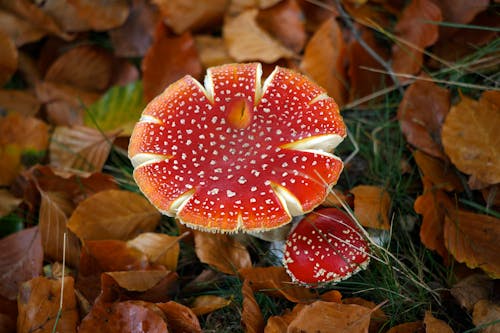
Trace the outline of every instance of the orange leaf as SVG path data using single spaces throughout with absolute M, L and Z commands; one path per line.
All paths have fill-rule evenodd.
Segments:
M 310 39 L 305 49 L 303 58 L 300 65 L 301 70 L 308 74 L 312 79 L 326 90 L 329 96 L 333 97 L 339 106 L 344 106 L 347 94 L 346 73 L 344 63 L 346 56 L 346 48 L 340 28 L 334 18 L 330 18 L 322 24 Z
M 145 254 L 150 262 L 165 266 L 168 270 L 175 271 L 177 268 L 177 264 L 180 251 L 180 247 L 179 243 L 180 237 L 166 235 L 166 234 L 147 232 L 148 233 L 143 233 L 132 239 L 127 242 L 127 245 L 139 250 Z
M 343 202 L 344 203 L 352 207 L 353 205 L 353 198 L 352 194 L 348 193 L 345 193 L 337 189 L 334 188 L 329 191 L 327 196 L 321 205 L 327 207 L 342 207 Z
M 432 0 L 412 0 L 409 5 L 405 8 L 395 27 L 395 33 L 401 40 L 396 43 L 392 50 L 393 70 L 397 73 L 415 74 L 419 72 L 422 66 L 423 56 L 423 49 L 435 43 L 438 38 L 438 25 L 427 21 L 441 22 L 442 18 L 440 9 L 436 6 Z
M 7 111 L 11 111 L 16 112 L 24 116 L 35 116 L 38 112 L 40 108 L 41 104 L 32 91 L 24 90 L 0 89 L 0 106 Z
M 10 235 L 0 240 L 0 295 L 12 300 L 15 299 L 18 293 L 18 289 L 22 282 L 26 281 L 41 274 L 43 261 L 43 253 L 40 234 L 38 227 L 32 227 Z
M 498 320 L 500 317 L 500 306 L 496 303 L 486 299 L 478 301 L 474 306 L 473 315 L 472 321 L 477 328 L 482 326 L 481 332 L 486 333 L 495 333 L 499 331 L 500 327 Z
M 198 231 L 193 231 L 195 242 L 195 250 L 197 255 L 201 262 L 211 265 L 218 270 L 227 274 L 235 274 L 240 268 L 252 267 L 250 256 L 246 248 L 233 237 L 227 235 L 210 233 Z
M 339 291 L 335 290 L 331 290 L 321 294 L 321 296 L 320 297 L 322 301 L 331 302 L 342 303 L 342 295 Z
M 498 241 L 500 238 L 500 219 L 485 215 L 470 212 L 462 210 L 458 210 L 445 217 L 444 234 L 445 245 L 449 252 L 454 256 L 457 261 L 467 264 L 468 267 L 473 268 L 479 267 L 494 278 L 500 278 L 500 256 L 498 256 Z
M 202 331 L 199 321 L 194 312 L 189 308 L 179 303 L 172 301 L 164 303 L 158 303 L 156 304 L 163 312 L 167 320 L 168 327 L 171 332 L 192 333 L 201 333 Z
M 363 333 L 367 332 L 370 321 L 370 309 L 365 307 L 353 304 L 348 305 L 321 301 L 317 301 L 305 306 L 298 314 L 296 318 L 292 321 L 288 327 L 288 332 L 316 332 L 318 328 L 322 328 L 322 332 L 328 333 L 341 332 Z
M 122 25 L 125 21 L 129 14 L 129 2 L 126 0 L 115 0 L 111 1 L 107 0 L 68 0 L 69 4 L 74 7 L 79 17 L 87 23 L 92 30 L 102 31 L 111 29 Z M 63 4 L 67 6 L 68 4 Z
M 203 295 L 195 298 L 195 299 L 191 304 L 191 309 L 195 315 L 199 316 L 210 313 L 217 310 L 229 305 L 232 301 L 218 296 L 210 295 Z
M 425 177 L 437 188 L 441 188 L 447 191 L 462 191 L 463 187 L 460 179 L 456 173 L 454 173 L 450 166 L 445 164 L 444 162 L 436 158 L 430 156 L 418 150 L 413 152 L 413 156 L 419 168 Z
M 65 277 L 63 285 L 61 280 L 51 280 L 44 277 L 38 277 L 22 284 L 20 288 L 18 300 L 18 307 L 19 311 L 17 328 L 19 333 L 38 332 L 50 332 L 54 329 L 59 332 L 76 332 L 77 324 L 79 318 L 74 289 L 74 281 L 72 277 Z M 60 304 L 62 304 L 61 315 L 56 322 L 57 314 L 59 310 Z M 63 301 L 60 300 L 62 286 L 63 288 Z
M 292 311 L 287 310 L 283 315 L 279 316 L 271 316 L 268 320 L 265 329 L 265 333 L 286 333 L 289 325 L 297 316 L 302 310 L 306 305 L 299 303 L 294 307 Z
M 458 1 L 456 0 L 441 0 L 434 3 L 440 7 L 443 17 L 444 22 L 464 24 L 471 22 L 477 14 L 487 9 L 489 5 L 489 0 L 477 0 L 472 2 L 465 0 Z M 461 28 L 445 27 L 444 26 L 439 28 L 439 39 L 442 40 L 450 37 L 452 34 L 462 30 Z
M 371 314 L 371 318 L 368 332 L 373 333 L 380 332 L 381 328 L 388 319 L 388 317 L 380 307 L 377 308 L 377 304 L 359 297 L 353 297 L 351 298 L 347 298 L 342 300 L 342 304 L 356 304 L 373 310 Z
M 0 137 L 0 145 L 15 144 L 23 150 L 29 150 L 42 151 L 47 148 L 49 141 L 49 128 L 47 124 L 40 120 L 33 117 L 27 117 L 23 116 L 18 113 L 12 113 L 0 119 L 0 133 L 2 133 Z
M 422 322 L 418 321 L 414 322 L 409 322 L 397 325 L 388 330 L 387 333 L 420 333 L 424 332 L 424 327 Z
M 440 138 L 441 128 L 450 107 L 450 92 L 446 89 L 440 87 L 432 82 L 425 81 L 416 79 L 418 80 L 407 88 L 398 109 L 398 118 L 402 131 L 408 142 L 426 153 L 438 158 L 445 159 L 439 138 Z M 422 78 L 429 78 L 423 74 Z
M 72 231 L 82 240 L 116 239 L 127 240 L 132 238 L 143 232 L 153 231 L 161 217 L 160 213 L 143 197 L 137 193 L 121 190 L 107 190 L 95 194 L 86 199 L 79 204 L 71 216 L 68 222 L 68 228 Z
M 201 62 L 204 68 L 210 68 L 208 67 L 218 66 L 223 64 L 235 62 L 229 55 L 226 47 L 222 38 L 223 37 L 216 37 L 209 35 L 197 35 L 194 37 L 199 57 Z
M 294 284 L 289 276 L 283 267 L 251 267 L 242 269 L 239 272 L 243 279 L 248 280 L 253 290 L 261 292 L 277 297 L 283 297 L 292 302 L 298 303 L 301 302 L 305 302 L 320 298 L 314 290 Z
M 262 313 L 258 304 L 255 299 L 252 289 L 248 280 L 244 280 L 242 287 L 243 303 L 242 308 L 243 308 L 241 316 L 242 324 L 245 329 L 245 332 L 254 333 L 258 333 L 263 332 L 264 328 L 264 319 Z
M 497 132 L 500 127 L 500 92 L 493 91 L 484 92 L 479 102 L 463 96 L 460 103 L 452 107 L 443 125 L 442 134 L 443 145 L 446 153 L 459 170 L 472 176 L 483 182 L 490 184 L 500 183 L 500 137 Z
M 434 317 L 430 311 L 426 311 L 425 314 L 424 320 L 425 330 L 426 333 L 453 333 L 453 331 L 449 325 L 445 322 Z
M 7 34 L 0 30 L 0 48 L 2 51 L 0 54 L 0 86 L 2 86 L 9 81 L 11 77 L 17 69 L 18 63 L 18 52 L 16 46 L 11 38 Z
M 363 185 L 359 185 L 349 191 L 354 195 L 354 214 L 363 226 L 379 229 L 390 230 L 390 224 L 388 216 L 391 203 L 391 199 L 387 191 L 379 187 Z
M 139 270 L 135 271 L 123 271 L 109 272 L 105 273 L 113 278 L 121 288 L 123 288 L 129 291 L 135 291 L 142 292 L 152 288 L 168 275 L 170 271 L 162 270 L 152 270 L 144 271 Z
M 345 1 L 342 2 L 346 10 L 353 19 L 353 20 L 366 26 L 372 28 L 376 29 L 379 27 L 388 27 L 390 24 L 390 17 L 387 11 L 382 9 L 379 4 L 374 3 L 363 0 L 361 1 L 357 0 Z
M 3 163 L 0 163 L 0 186 L 9 186 L 14 180 L 22 169 L 21 158 L 22 153 L 22 149 L 18 145 L 14 144 L 9 144 L 5 145 L 0 145 L 0 159 Z
M 187 74 L 189 74 L 195 78 L 199 78 L 201 75 L 202 67 L 198 57 L 194 41 L 190 33 L 186 32 L 179 36 L 170 34 L 163 22 L 159 22 L 156 27 L 153 43 L 147 52 L 142 62 L 144 93 L 146 101 L 149 101 L 159 94 L 170 84 Z
M 38 27 L 9 11 L 0 10 L 0 25 L 2 28 L 1 34 L 3 35 L 0 39 L 5 38 L 4 35 L 10 38 L 14 45 L 18 47 L 28 43 L 37 41 L 41 39 L 47 32 L 39 27 Z M 18 53 L 16 49 L 16 54 Z
M 15 197 L 12 193 L 5 189 L 0 189 L 0 217 L 2 217 L 8 214 L 14 210 L 22 201 L 22 199 Z M 6 161 L 2 161 L 3 164 Z

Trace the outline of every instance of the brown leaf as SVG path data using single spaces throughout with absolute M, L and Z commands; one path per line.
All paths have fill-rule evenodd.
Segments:
M 169 270 L 175 271 L 177 269 L 177 265 L 180 249 L 179 241 L 182 236 L 178 237 L 158 233 L 146 232 L 148 233 L 143 233 L 132 239 L 127 242 L 128 245 L 139 250 L 145 254 L 150 262 L 165 266 Z
M 365 307 L 353 304 L 347 305 L 329 302 L 319 301 L 314 302 L 314 303 L 307 305 L 299 312 L 297 316 L 290 324 L 287 331 L 295 333 L 302 332 L 316 332 L 318 328 L 322 328 L 321 332 L 328 333 L 341 332 L 343 331 L 355 333 L 363 333 L 367 332 L 370 321 L 370 309 Z
M 0 48 L 2 51 L 0 54 L 0 86 L 2 86 L 9 81 L 11 77 L 17 69 L 18 65 L 18 52 L 16 46 L 9 36 L 0 30 Z
M 479 332 L 486 333 L 497 333 L 500 329 L 500 323 L 497 322 L 500 317 L 500 306 L 492 301 L 486 300 L 479 300 L 474 306 L 473 315 L 473 322 L 476 328 L 480 326 L 483 327 Z
M 105 273 L 113 278 L 121 288 L 123 288 L 129 291 L 134 291 L 143 292 L 152 288 L 168 275 L 171 272 L 164 270 L 154 270 L 142 271 L 139 270 L 135 271 L 121 271 L 109 272 Z
M 416 80 L 406 91 L 398 109 L 398 118 L 402 131 L 408 142 L 426 153 L 438 158 L 445 159 L 441 145 L 441 128 L 450 107 L 450 92 L 446 89 L 440 87 L 432 82 L 421 80 Z M 427 78 L 429 76 L 424 75 L 420 77 Z
M 1 35 L 5 35 L 9 37 L 15 46 L 19 47 L 23 45 L 28 43 L 37 41 L 46 35 L 46 31 L 35 26 L 28 21 L 25 20 L 10 12 L 6 11 L 0 9 L 0 24 L 2 32 L 0 32 Z
M 464 24 L 471 22 L 477 14 L 487 9 L 489 5 L 489 0 L 477 0 L 472 2 L 467 0 L 440 0 L 434 2 L 441 10 L 444 22 Z M 454 33 L 461 30 L 460 28 L 444 27 L 440 27 L 439 32 L 439 39 L 442 40 L 450 37 Z
M 44 277 L 37 277 L 22 284 L 20 288 L 18 300 L 18 306 L 19 312 L 17 329 L 19 333 L 42 332 L 51 332 L 55 328 L 59 332 L 76 332 L 77 324 L 79 318 L 74 289 L 74 281 L 72 277 L 64 277 L 64 283 L 60 280 L 51 280 Z M 61 316 L 56 320 L 60 305 L 62 303 Z M 61 303 L 61 289 L 63 287 L 62 296 L 63 298 Z
M 238 62 L 251 61 L 261 61 L 267 63 L 272 63 L 281 58 L 290 58 L 294 56 L 293 52 L 287 48 L 259 26 L 256 21 L 258 13 L 258 9 L 249 9 L 234 17 L 227 17 L 223 27 L 223 37 L 230 56 Z
M 425 333 L 425 330 L 422 322 L 418 321 L 414 322 L 409 322 L 401 324 L 398 325 L 391 328 L 386 332 L 388 333 Z
M 290 323 L 293 321 L 306 305 L 299 303 L 294 307 L 292 311 L 287 310 L 283 315 L 279 316 L 270 316 L 266 324 L 264 332 L 267 333 L 287 333 L 287 329 Z
M 201 262 L 208 264 L 220 271 L 229 274 L 236 274 L 239 269 L 249 267 L 252 265 L 250 256 L 246 248 L 233 237 L 228 235 L 209 233 L 198 231 L 193 231 L 195 242 L 195 250 L 197 255 Z
M 1 313 L 0 314 L 0 331 L 4 333 L 15 333 L 17 332 L 16 327 L 16 321 L 8 316 L 8 315 Z
M 300 66 L 302 70 L 327 91 L 329 96 L 333 97 L 337 104 L 341 106 L 345 104 L 347 94 L 346 71 L 345 64 L 346 52 L 346 48 L 341 29 L 333 17 L 324 22 L 318 29 L 310 39 L 306 46 Z
M 432 0 L 412 0 L 409 5 L 405 8 L 395 27 L 395 34 L 400 39 L 393 47 L 392 52 L 393 70 L 397 73 L 415 74 L 419 72 L 422 66 L 423 56 L 423 49 L 434 44 L 438 38 L 438 25 L 434 23 L 442 20 L 440 8 L 436 6 Z M 432 23 L 427 21 L 435 21 Z
M 426 154 L 418 150 L 413 152 L 413 156 L 419 168 L 425 177 L 433 184 L 435 188 L 441 188 L 447 191 L 463 191 L 463 187 L 460 179 L 451 167 L 444 162 L 436 158 Z
M 169 85 L 185 75 L 189 74 L 195 78 L 200 78 L 202 69 L 193 39 L 190 33 L 186 32 L 179 36 L 171 34 L 162 22 L 159 22 L 156 27 L 153 43 L 143 59 L 142 63 L 144 94 L 146 101 L 149 101 L 159 94 Z
M 2 217 L 8 214 L 14 210 L 22 201 L 22 199 L 16 197 L 9 191 L 5 189 L 0 189 L 0 217 Z M 4 163 L 4 161 L 1 162 Z
M 0 104 L 3 109 L 8 111 L 12 111 L 20 114 L 24 116 L 33 116 L 37 114 L 40 108 L 41 104 L 38 100 L 33 92 L 26 90 L 17 90 L 8 89 L 4 90 L 0 90 Z
M 33 117 L 25 117 L 17 113 L 9 113 L 6 117 L 0 118 L 0 133 L 3 133 L 0 137 L 0 145 L 15 144 L 23 150 L 29 150 L 42 151 L 47 148 L 49 141 L 49 128 L 46 123 Z
M 195 298 L 190 307 L 193 312 L 196 316 L 199 316 L 210 313 L 227 306 L 231 303 L 231 299 L 226 299 L 222 297 L 211 295 L 203 295 Z
M 451 327 L 445 322 L 434 317 L 430 311 L 426 311 L 425 314 L 424 320 L 425 330 L 426 333 L 453 333 L 453 331 Z
M 368 332 L 373 333 L 380 332 L 380 331 L 384 324 L 388 321 L 388 317 L 380 307 L 377 307 L 377 304 L 359 297 L 352 297 L 341 300 L 343 304 L 356 304 L 373 310 L 371 313 L 371 318 Z
M 459 304 L 469 312 L 472 312 L 475 304 L 482 299 L 488 299 L 494 294 L 494 280 L 493 280 L 484 274 L 479 274 L 475 273 L 459 281 L 451 288 L 450 292 Z
M 389 12 L 381 8 L 380 4 L 374 3 L 375 1 L 371 2 L 365 1 L 357 1 L 359 0 L 352 1 L 344 0 L 342 3 L 348 13 L 353 19 L 356 22 L 368 27 L 375 29 L 386 28 L 390 26 L 391 22 L 391 18 Z
M 189 308 L 179 303 L 172 301 L 164 303 L 157 303 L 156 306 L 162 310 L 167 320 L 168 327 L 171 332 L 188 333 L 201 333 L 202 331 L 199 321 L 194 312 Z
M 103 133 L 96 129 L 83 126 L 75 126 L 73 127 L 56 127 L 49 147 L 50 153 L 50 164 L 55 167 L 64 170 L 76 170 L 88 172 L 94 172 L 101 171 L 111 150 L 112 144 L 118 133 L 117 131 L 107 133 Z
M 283 267 L 252 267 L 241 269 L 239 272 L 243 279 L 248 280 L 250 285 L 254 291 L 263 292 L 272 296 L 279 297 L 283 297 L 290 301 L 295 303 L 306 302 L 319 298 L 319 295 L 315 291 L 293 283 Z
M 132 238 L 144 232 L 153 231 L 160 219 L 160 214 L 145 198 L 138 194 L 133 192 L 121 190 L 109 190 L 97 193 L 82 201 L 77 207 L 71 216 L 68 222 L 68 228 L 72 231 L 82 240 L 118 239 L 127 240 Z
M 80 17 L 80 13 L 77 7 L 73 6 L 72 1 L 64 0 L 50 0 L 39 3 L 39 8 L 45 13 L 52 18 L 55 22 L 63 31 L 72 32 L 86 31 L 91 30 L 91 27 L 87 21 Z
M 305 44 L 307 36 L 306 34 L 302 11 L 295 0 L 285 0 L 270 8 L 259 11 L 257 18 L 257 23 L 285 46 L 289 49 L 296 53 L 300 53 Z
M 442 134 L 443 145 L 446 153 L 458 169 L 463 172 L 478 178 L 478 180 L 490 184 L 500 183 L 500 137 L 497 132 L 500 125 L 500 92 L 489 91 L 484 93 L 478 102 L 462 95 L 462 100 L 456 105 L 452 107 L 443 125 Z
M 350 191 L 354 196 L 354 214 L 362 226 L 378 229 L 390 230 L 389 211 L 391 204 L 391 200 L 387 191 L 382 188 L 375 186 L 360 185 L 351 189 Z
M 74 7 L 80 18 L 86 22 L 92 30 L 101 31 L 108 30 L 122 25 L 125 21 L 129 14 L 129 4 L 127 0 L 115 0 L 111 1 L 107 0 L 68 0 L 69 4 Z
M 235 62 L 229 55 L 223 40 L 222 37 L 216 37 L 209 35 L 197 35 L 194 37 L 197 50 L 199 55 L 200 61 L 204 68 L 207 68 L 224 64 L 229 63 Z
M 458 210 L 445 217 L 444 234 L 445 245 L 448 250 L 455 258 L 459 262 L 465 263 L 470 268 L 474 268 L 479 267 L 494 278 L 500 278 L 500 256 L 497 255 L 498 241 L 500 238 L 500 219 L 485 215 L 470 212 L 462 210 Z
M 8 144 L 6 145 L 0 145 L 0 159 L 3 163 L 0 163 L 0 186 L 9 186 L 14 180 L 22 169 L 21 161 L 22 149 L 18 145 L 14 144 Z
M 337 290 L 331 290 L 321 294 L 321 296 L 320 297 L 322 301 L 331 302 L 342 303 L 342 294 Z
M 242 312 L 241 317 L 242 325 L 245 329 L 245 332 L 254 333 L 258 333 L 263 332 L 264 328 L 264 319 L 262 313 L 258 304 L 254 296 L 253 291 L 248 280 L 244 280 L 242 286 L 243 303 L 242 308 Z
M 348 193 L 345 193 L 337 189 L 333 188 L 329 192 L 322 204 L 322 206 L 331 207 L 342 207 L 342 204 L 346 204 L 351 207 L 353 207 L 353 198 L 352 194 Z
M 5 297 L 12 300 L 16 298 L 19 286 L 26 281 L 41 274 L 43 261 L 43 253 L 40 234 L 38 227 L 31 227 L 10 235 L 0 240 L 0 294 Z

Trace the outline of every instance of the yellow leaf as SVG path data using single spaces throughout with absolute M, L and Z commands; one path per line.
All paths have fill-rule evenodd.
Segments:
M 174 271 L 177 269 L 177 265 L 180 249 L 179 241 L 180 237 L 166 235 L 166 234 L 147 232 L 139 235 L 133 239 L 127 242 L 128 245 L 141 251 L 148 257 L 149 262 L 159 264 L 165 266 L 168 270 Z

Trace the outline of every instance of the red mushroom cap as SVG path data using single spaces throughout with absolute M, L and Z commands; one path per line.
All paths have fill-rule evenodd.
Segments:
M 325 91 L 300 74 L 278 66 L 261 86 L 261 64 L 226 64 L 208 69 L 204 87 L 190 76 L 186 76 L 170 86 L 147 106 L 131 137 L 129 148 L 129 156 L 135 169 L 134 178 L 144 194 L 162 213 L 179 218 L 182 223 L 207 231 L 233 232 L 238 231 L 262 231 L 272 229 L 290 222 L 291 217 L 310 211 L 322 202 L 331 186 L 335 184 L 343 167 L 341 160 L 330 153 L 346 135 L 345 127 L 334 100 L 326 95 Z
M 336 208 L 323 208 L 309 214 L 301 220 L 289 236 L 285 244 L 284 265 L 288 273 L 294 281 L 304 284 L 309 284 L 331 282 L 337 282 L 349 277 L 367 266 L 369 262 L 369 250 L 368 245 L 360 230 L 348 215 Z

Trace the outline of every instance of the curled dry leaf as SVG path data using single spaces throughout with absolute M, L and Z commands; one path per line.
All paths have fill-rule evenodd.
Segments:
M 43 253 L 40 234 L 38 227 L 31 227 L 10 235 L 0 240 L 0 294 L 8 299 L 12 300 L 16 298 L 19 286 L 26 281 L 41 274 L 43 261 Z
M 150 232 L 154 230 L 161 217 L 159 212 L 143 197 L 137 193 L 121 190 L 109 190 L 97 193 L 82 201 L 77 207 L 71 216 L 68 222 L 68 228 L 72 231 L 82 240 L 116 239 L 127 240 L 132 238 L 144 232 Z
M 337 290 L 331 290 L 321 294 L 320 298 L 322 301 L 331 302 L 342 303 L 342 294 Z
M 436 83 L 421 80 L 417 80 L 416 82 L 410 85 L 406 91 L 398 109 L 398 118 L 402 131 L 408 142 L 426 153 L 438 158 L 445 159 L 440 141 L 441 135 L 441 128 L 445 118 L 449 111 L 450 105 L 450 93 L 447 89 L 439 87 Z M 423 74 L 422 78 L 429 78 Z
M 199 316 L 210 313 L 227 306 L 231 303 L 231 300 L 222 297 L 211 295 L 203 295 L 195 298 L 190 307 L 193 312 L 196 316 Z
M 230 57 L 222 38 L 209 35 L 197 35 L 194 37 L 196 46 L 199 56 L 201 62 L 204 68 L 207 68 L 224 64 L 228 63 L 232 63 L 235 61 Z
M 422 66 L 423 58 L 423 50 L 427 47 L 432 45 L 438 40 L 438 25 L 434 22 L 440 22 L 442 19 L 442 15 L 438 6 L 431 0 L 412 0 L 409 5 L 405 8 L 395 27 L 395 33 L 398 39 L 392 50 L 393 71 L 397 73 L 414 74 L 419 72 Z
M 19 333 L 40 332 L 50 332 L 54 329 L 59 332 L 76 332 L 77 324 L 79 318 L 74 289 L 74 281 L 72 277 L 64 277 L 64 284 L 61 279 L 55 280 L 51 280 L 44 277 L 37 277 L 22 284 L 20 288 L 18 300 L 18 307 L 19 311 L 17 328 Z M 62 303 L 61 313 L 60 317 L 56 316 Z M 61 303 L 61 288 L 63 288 L 62 294 L 63 298 Z
M 500 256 L 498 256 L 498 241 L 500 238 L 500 219 L 486 215 L 474 213 L 462 210 L 457 210 L 445 217 L 444 234 L 445 245 L 448 250 L 455 258 L 459 262 L 465 263 L 469 268 L 480 268 L 494 278 L 500 278 Z
M 462 96 L 462 100 L 456 105 L 452 107 L 443 125 L 442 132 L 442 140 L 445 151 L 455 166 L 461 171 L 470 175 L 487 184 L 494 184 L 500 182 L 500 137 L 496 131 L 500 126 L 500 92 L 494 91 L 484 92 L 479 101 L 476 101 L 465 96 Z
M 451 327 L 442 320 L 440 320 L 434 317 L 430 311 L 426 311 L 425 314 L 424 318 L 425 332 L 428 333 L 453 333 L 453 331 Z
M 286 310 L 285 313 L 280 316 L 273 316 L 269 317 L 264 330 L 265 333 L 283 333 L 287 332 L 287 329 L 290 323 L 296 318 L 299 313 L 306 305 L 300 303 L 295 305 L 292 311 Z
M 252 263 L 247 249 L 233 237 L 228 235 L 209 233 L 198 231 L 193 231 L 194 235 L 196 253 L 201 262 L 208 264 L 220 271 L 229 274 L 236 274 L 239 269 L 244 268 L 251 267 Z
M 388 333 L 420 333 L 425 332 L 425 329 L 422 322 L 418 321 L 414 322 L 409 322 L 401 324 L 398 325 L 391 328 L 386 332 Z
M 425 177 L 437 188 L 441 188 L 447 191 L 463 191 L 463 186 L 460 179 L 451 166 L 445 162 L 420 151 L 417 150 L 412 154 L 419 168 Z
M 294 53 L 279 42 L 257 24 L 258 9 L 249 9 L 234 17 L 227 17 L 223 27 L 223 37 L 230 56 L 239 62 L 250 61 L 261 61 L 267 63 L 272 63 L 281 58 L 290 58 L 294 56 Z
M 253 291 L 248 280 L 244 280 L 242 285 L 242 289 L 243 301 L 241 318 L 243 327 L 245 328 L 245 332 L 254 333 L 258 333 L 263 332 L 264 328 L 264 319 L 262 313 L 258 304 L 255 299 Z
M 202 331 L 199 321 L 194 312 L 189 308 L 179 303 L 172 301 L 164 303 L 157 303 L 156 306 L 162 310 L 167 320 L 168 327 L 171 332 L 188 333 L 201 333 Z
M 497 322 L 500 317 L 500 306 L 496 303 L 489 300 L 480 300 L 474 305 L 473 316 L 472 320 L 476 327 L 483 327 L 480 331 L 483 333 L 497 333 L 500 329 L 500 323 Z
M 118 133 L 119 132 L 103 133 L 95 129 L 83 126 L 75 126 L 73 127 L 57 127 L 53 134 L 49 149 L 50 151 L 50 164 L 55 167 L 64 170 L 77 170 L 87 172 L 96 172 L 101 171 L 110 152 L 112 144 Z
M 128 245 L 141 251 L 148 257 L 149 262 L 165 266 L 169 270 L 175 271 L 177 269 L 177 265 L 180 249 L 179 241 L 181 237 L 171 236 L 164 234 L 148 232 L 147 233 L 143 233 L 132 239 L 127 242 Z
M 81 19 L 87 23 L 92 30 L 101 31 L 108 30 L 122 25 L 125 21 L 129 14 L 129 2 L 126 0 L 115 0 L 111 1 L 107 0 L 68 0 L 69 4 L 73 7 Z
M 389 319 L 382 309 L 374 303 L 365 299 L 357 297 L 353 297 L 351 298 L 347 298 L 342 300 L 342 304 L 356 304 L 367 308 L 372 310 L 370 322 L 368 331 L 371 333 L 381 332 L 380 331 L 385 322 Z
M 41 104 L 33 92 L 26 90 L 17 90 L 7 89 L 5 90 L 0 90 L 0 105 L 4 110 L 18 113 L 24 116 L 33 116 L 37 114 L 40 108 Z
M 7 34 L 0 30 L 0 48 L 2 51 L 0 54 L 0 86 L 2 86 L 8 82 L 17 69 L 18 65 L 18 52 L 16 46 L 11 38 Z
M 390 230 L 389 213 L 391 202 L 390 196 L 387 191 L 382 188 L 375 186 L 360 185 L 351 189 L 350 191 L 354 196 L 354 214 L 363 226 L 377 229 Z
M 310 39 L 306 46 L 300 66 L 301 70 L 308 74 L 312 79 L 326 90 L 331 97 L 341 106 L 345 104 L 347 91 L 345 60 L 346 56 L 346 48 L 341 29 L 333 17 L 324 22 L 318 29 Z
M 486 275 L 475 273 L 461 280 L 454 285 L 453 286 L 450 291 L 457 302 L 470 313 L 472 312 L 475 304 L 479 301 L 484 299 L 488 299 L 494 294 L 494 281 Z
M 149 101 L 162 92 L 167 86 L 185 75 L 189 74 L 195 78 L 199 78 L 201 75 L 202 68 L 192 36 L 190 32 L 186 32 L 181 35 L 172 35 L 161 21 L 156 27 L 153 43 L 145 55 L 142 62 L 144 93 L 146 101 Z
M 363 306 L 352 304 L 348 305 L 321 301 L 317 301 L 311 304 L 305 305 L 288 327 L 288 332 L 314 332 L 318 328 L 322 328 L 321 332 L 327 333 L 342 332 L 363 333 L 367 332 L 370 321 L 371 310 Z
M 164 270 L 149 270 L 143 271 L 135 270 L 133 271 L 119 271 L 103 273 L 113 278 L 121 288 L 123 288 L 129 291 L 143 292 L 148 290 L 152 288 L 156 285 L 171 272 Z

